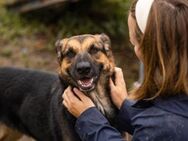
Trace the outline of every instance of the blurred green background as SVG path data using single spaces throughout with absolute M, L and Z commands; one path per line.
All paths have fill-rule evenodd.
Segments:
M 66 3 L 60 6 L 49 8 L 42 9 L 27 13 L 23 14 L 13 11 L 7 9 L 5 4 L 7 4 L 7 0 L 1 0 L 0 3 L 0 66 L 11 66 L 46 70 L 56 72 L 58 65 L 56 61 L 56 56 L 54 44 L 56 40 L 62 38 L 80 34 L 91 33 L 89 34 L 105 33 L 111 38 L 112 42 L 112 47 L 114 54 L 117 66 L 123 68 L 126 81 L 129 87 L 131 87 L 132 83 L 137 80 L 138 76 L 138 61 L 135 55 L 132 47 L 130 47 L 127 25 L 127 19 L 128 11 L 131 1 L 125 0 L 79 0 L 78 2 L 70 3 Z

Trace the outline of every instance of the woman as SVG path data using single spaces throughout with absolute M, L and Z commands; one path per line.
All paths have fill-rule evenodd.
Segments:
M 116 106 L 120 109 L 118 117 L 121 130 L 126 131 L 133 135 L 132 141 L 137 141 L 188 141 L 188 136 L 187 132 L 188 130 L 188 17 L 188 0 L 139 0 L 134 2 L 133 2 L 128 19 L 129 32 L 130 40 L 134 47 L 135 52 L 138 57 L 144 64 L 144 80 L 140 87 L 130 92 L 131 94 L 128 95 L 123 76 L 122 71 L 119 67 L 115 69 L 116 76 L 115 83 L 110 80 L 111 94 L 112 100 Z M 118 131 L 114 128 L 110 126 L 108 122 L 94 106 L 91 100 L 88 98 L 81 92 L 75 88 L 73 90 L 77 97 L 73 93 L 69 88 L 64 92 L 63 99 L 63 103 L 74 116 L 78 118 L 75 128 L 82 140 L 89 141 L 122 141 L 123 139 Z

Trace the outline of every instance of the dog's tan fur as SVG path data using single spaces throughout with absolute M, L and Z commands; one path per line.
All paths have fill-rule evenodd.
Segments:
M 35 140 L 21 133 L 20 132 L 10 128 L 5 125 L 1 123 L 0 124 L 0 141 L 35 141 Z
M 114 68 L 114 59 L 111 50 L 111 45 L 109 37 L 103 34 L 101 35 L 87 35 L 86 33 L 84 41 L 82 43 L 79 41 L 79 37 L 81 36 L 74 36 L 70 38 L 66 38 L 60 41 L 59 44 L 61 47 L 62 45 L 62 52 L 66 52 L 70 47 L 78 54 L 80 53 L 87 52 L 87 51 L 91 45 L 95 44 L 96 46 L 97 47 L 102 49 L 104 47 L 107 51 L 107 55 L 103 54 L 105 53 L 99 52 L 99 53 L 92 56 L 91 57 L 98 62 L 99 62 L 105 65 L 104 71 L 108 73 L 112 73 Z M 66 73 L 66 69 L 70 67 L 70 66 L 74 60 L 71 60 L 65 57 L 61 63 L 60 73 L 65 75 Z M 106 40 L 105 44 L 100 44 L 102 39 L 100 38 L 104 38 L 104 40 Z M 101 37 L 102 36 L 104 37 Z
M 104 34 L 100 34 L 94 35 L 87 34 L 85 35 L 81 35 L 75 36 L 61 40 L 57 42 L 58 50 L 59 57 L 58 58 L 60 66 L 59 68 L 59 72 L 60 76 L 67 80 L 71 79 L 70 75 L 67 71 L 76 60 L 76 56 L 80 54 L 87 53 L 89 54 L 89 58 L 93 61 L 91 62 L 96 62 L 103 65 L 103 68 L 101 72 L 100 71 L 100 76 L 96 87 L 93 91 L 89 92 L 85 92 L 87 96 L 89 96 L 93 101 L 98 109 L 106 116 L 110 118 L 113 118 L 115 113 L 109 94 L 109 89 L 107 89 L 108 85 L 109 77 L 113 75 L 115 65 L 114 60 L 111 49 L 111 45 L 110 40 L 108 36 Z M 71 58 L 65 56 L 61 58 L 70 48 L 76 53 L 75 57 Z M 96 53 L 92 54 L 88 53 L 92 45 L 101 50 Z

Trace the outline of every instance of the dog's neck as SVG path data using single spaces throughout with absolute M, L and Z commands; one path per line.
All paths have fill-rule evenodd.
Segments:
M 113 103 L 112 102 L 110 96 L 109 80 L 109 76 L 107 76 L 104 74 L 105 75 L 101 75 L 101 77 L 100 77 L 96 87 L 93 91 L 86 93 L 87 96 L 91 98 L 95 105 L 96 105 L 97 109 L 99 109 L 101 113 L 107 117 L 109 121 L 113 121 L 114 118 L 116 114 L 117 110 Z
M 86 96 L 88 96 L 94 103 L 97 109 L 113 124 L 114 122 L 114 118 L 117 113 L 117 109 L 113 103 L 112 103 L 110 95 L 109 80 L 110 75 L 105 75 L 107 74 L 103 72 L 103 73 L 99 79 L 95 89 L 92 91 L 88 92 L 84 92 Z M 63 90 L 64 89 L 70 85 L 62 78 L 60 77 L 59 76 L 62 86 L 64 86 Z

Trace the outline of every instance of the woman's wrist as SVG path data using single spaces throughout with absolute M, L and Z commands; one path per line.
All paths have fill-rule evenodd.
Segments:
M 120 110 L 123 104 L 126 99 L 126 96 L 124 99 L 123 97 L 120 103 L 119 101 L 119 104 L 117 106 L 118 109 Z

